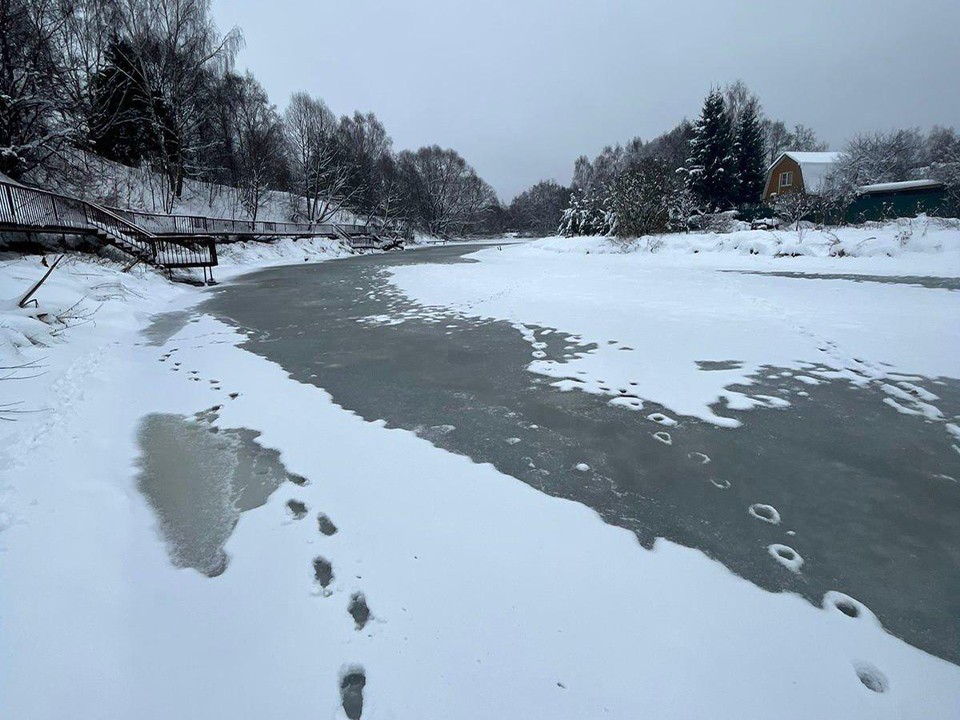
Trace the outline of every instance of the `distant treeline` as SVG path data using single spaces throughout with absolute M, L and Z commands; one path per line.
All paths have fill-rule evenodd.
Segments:
M 593 161 L 583 155 L 575 161 L 571 188 L 549 181 L 541 182 L 517 197 L 507 209 L 507 220 L 517 229 L 534 235 L 559 231 L 565 234 L 614 234 L 631 237 L 707 224 L 710 216 L 730 210 L 754 208 L 760 204 L 768 167 L 785 151 L 827 151 L 813 129 L 795 124 L 791 130 L 783 121 L 766 118 L 759 98 L 740 80 L 724 88 L 712 90 L 705 99 L 699 118 L 692 123 L 685 119 L 668 132 L 646 143 L 636 137 L 624 145 L 606 146 Z M 820 197 L 783 196 L 781 212 L 788 219 L 802 217 L 816 209 L 819 213 L 841 218 L 858 185 L 931 177 L 945 182 L 955 205 L 960 184 L 960 138 L 953 128 L 934 127 L 928 134 L 912 129 L 856 135 L 843 149 L 843 155 Z
M 221 34 L 212 19 L 208 0 L 0 0 L 0 173 L 27 181 L 41 167 L 45 178 L 75 148 L 127 165 L 151 169 L 165 177 L 168 210 L 182 193 L 186 177 L 236 187 L 247 214 L 255 220 L 268 190 L 286 190 L 306 197 L 304 216 L 292 219 L 322 222 L 344 208 L 375 222 L 392 222 L 440 235 L 476 232 L 499 206 L 495 193 L 455 151 L 434 146 L 395 153 L 389 133 L 373 113 L 336 117 L 322 100 L 298 91 L 280 111 L 251 72 L 241 76 L 231 69 L 243 39 L 239 28 Z

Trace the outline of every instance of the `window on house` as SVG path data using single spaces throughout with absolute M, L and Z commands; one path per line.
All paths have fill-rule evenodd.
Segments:
M 782 188 L 788 187 L 792 187 L 793 183 L 793 171 L 787 172 L 781 172 L 779 180 L 779 187 Z

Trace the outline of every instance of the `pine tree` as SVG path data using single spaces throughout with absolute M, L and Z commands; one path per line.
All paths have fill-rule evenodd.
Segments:
M 694 128 L 694 136 L 690 144 L 690 154 L 686 166 L 686 181 L 691 192 L 709 209 L 723 210 L 732 206 L 736 192 L 736 169 L 733 156 L 733 141 L 729 116 L 726 110 L 723 95 L 714 88 L 706 98 L 701 115 Z
M 123 39 L 113 38 L 105 51 L 104 66 L 91 79 L 92 108 L 89 120 L 89 140 L 96 154 L 134 167 L 156 153 L 159 144 L 156 131 L 151 121 L 151 102 L 159 117 L 163 117 L 164 107 L 159 97 L 152 98 L 146 90 L 148 84 L 131 43 Z
M 758 203 L 762 195 L 766 176 L 765 157 L 765 141 L 758 103 L 751 101 L 743 108 L 736 128 L 734 144 L 734 153 L 736 165 L 736 178 L 737 184 L 735 201 L 738 205 Z

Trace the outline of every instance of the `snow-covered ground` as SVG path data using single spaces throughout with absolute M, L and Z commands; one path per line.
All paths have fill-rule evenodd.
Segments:
M 944 421 L 929 396 L 910 385 L 909 376 L 960 378 L 960 292 L 925 290 L 909 278 L 904 283 L 852 282 L 830 276 L 853 274 L 862 276 L 951 278 L 960 277 L 960 227 L 922 219 L 876 227 L 797 232 L 746 231 L 722 235 L 671 235 L 626 243 L 606 238 L 552 238 L 510 248 L 481 250 L 470 257 L 481 262 L 447 267 L 416 265 L 394 268 L 391 282 L 423 305 L 451 308 L 466 315 L 511 320 L 533 345 L 531 371 L 556 378 L 559 387 L 618 396 L 617 388 L 634 387 L 633 393 L 679 413 L 734 427 L 738 422 L 723 415 L 723 408 L 745 409 L 768 401 L 729 389 L 729 385 L 745 383 L 763 366 L 785 367 L 808 375 L 811 385 L 821 379 L 844 378 L 856 384 L 888 378 L 891 404 L 903 412 L 920 412 Z M 559 328 L 577 343 L 597 343 L 597 349 L 563 364 L 540 359 L 531 326 Z M 804 280 L 770 273 L 801 273 Z M 723 363 L 704 372 L 703 363 Z
M 3 400 L 26 412 L 0 427 L 0 714 L 13 718 L 342 718 L 340 678 L 365 676 L 363 718 L 851 718 L 948 718 L 960 705 L 960 669 L 886 634 L 869 610 L 835 590 L 818 609 L 797 596 L 764 592 L 700 553 L 662 540 L 645 552 L 631 533 L 606 525 L 584 506 L 543 495 L 490 467 L 439 450 L 411 433 L 368 423 L 336 406 L 324 390 L 292 381 L 282 368 L 238 347 L 245 336 L 215 318 L 199 315 L 169 337 L 140 334 L 156 313 L 187 312 L 209 291 L 170 285 L 151 272 L 132 274 L 74 257 L 38 292 L 39 308 L 24 314 L 9 299 L 0 311 L 2 365 L 34 364 L 42 376 L 1 382 Z M 601 346 L 567 368 L 593 379 L 619 376 L 643 383 L 641 394 L 679 412 L 719 419 L 706 404 L 756 363 L 830 362 L 843 374 L 855 356 L 872 371 L 956 375 L 957 293 L 888 285 L 717 273 L 717 269 L 917 274 L 929 258 L 777 259 L 729 253 L 607 253 L 609 241 L 547 241 L 482 250 L 473 265 L 398 267 L 393 281 L 421 301 L 527 324 L 550 324 Z M 242 514 L 226 546 L 228 570 L 213 578 L 171 564 L 156 518 L 137 486 L 140 422 L 148 412 L 176 415 L 218 434 L 237 427 L 258 431 L 261 446 L 277 449 L 290 477 L 263 506 Z M 326 259 L 339 251 L 292 244 L 225 254 L 221 278 L 258 265 Z M 33 257 L 0 263 L 0 298 L 18 297 L 45 269 Z M 48 322 L 82 295 L 87 309 L 72 328 Z M 360 631 L 347 610 L 354 593 L 363 593 L 372 616 Z M 739 360 L 741 369 L 710 374 L 696 370 L 695 360 Z M 937 250 L 925 274 L 950 275 L 955 255 Z M 337 525 L 333 536 L 318 527 L 318 512 Z M 305 518 L 291 516 L 290 500 L 306 504 Z M 316 579 L 327 561 L 333 573 L 325 588 Z
M 58 166 L 51 168 L 37 167 L 27 179 L 35 185 L 122 209 L 135 209 L 148 212 L 235 219 L 251 219 L 249 211 L 245 208 L 240 190 L 231 186 L 185 178 L 180 196 L 173 198 L 169 191 L 169 181 L 165 176 L 146 167 L 134 168 L 79 150 L 57 160 Z M 296 214 L 305 214 L 306 202 L 302 196 L 287 192 L 271 190 L 264 193 L 256 217 L 261 221 L 289 222 Z M 334 209 L 327 221 L 348 224 L 358 222 L 357 217 L 346 208 Z

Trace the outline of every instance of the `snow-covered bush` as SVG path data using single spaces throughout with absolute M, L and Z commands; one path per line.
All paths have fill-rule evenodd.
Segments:
M 696 216 L 691 219 L 691 226 L 701 232 L 707 233 L 726 234 L 749 228 L 749 224 L 744 223 L 737 218 L 737 212 L 733 210 L 723 212 L 707 213 Z
M 616 224 L 614 231 L 617 236 L 629 238 L 664 232 L 670 229 L 671 212 L 670 199 L 673 188 L 674 176 L 663 162 L 652 159 L 645 159 L 617 177 L 611 185 L 608 197 L 609 208 L 615 214 Z
M 571 194 L 569 206 L 563 213 L 558 233 L 566 237 L 598 235 L 606 235 L 610 233 L 615 220 L 606 207 L 605 200 L 605 193 L 598 192 L 592 189 L 575 191 Z

